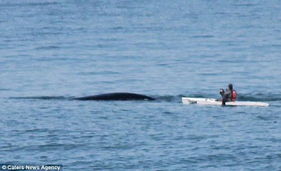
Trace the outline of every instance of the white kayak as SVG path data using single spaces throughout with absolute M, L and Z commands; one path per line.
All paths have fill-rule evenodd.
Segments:
M 222 102 L 212 98 L 198 98 L 182 97 L 182 100 L 183 104 L 191 104 L 208 105 L 222 105 Z M 270 105 L 267 103 L 261 102 L 243 101 L 236 101 L 232 102 L 226 102 L 226 106 L 257 106 L 266 107 Z

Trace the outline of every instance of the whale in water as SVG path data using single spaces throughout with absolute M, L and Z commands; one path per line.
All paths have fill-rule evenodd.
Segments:
M 96 95 L 81 97 L 75 98 L 75 100 L 97 100 L 95 101 L 101 100 L 105 101 L 106 100 L 116 100 L 120 101 L 131 100 L 156 100 L 153 98 L 145 95 L 133 93 L 121 92 L 117 92 L 119 93 L 109 93 Z

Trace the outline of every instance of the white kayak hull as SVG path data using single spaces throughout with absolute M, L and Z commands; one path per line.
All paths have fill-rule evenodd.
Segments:
M 198 98 L 182 97 L 182 103 L 185 104 L 191 104 L 208 105 L 222 105 L 222 102 L 212 98 Z M 233 102 L 226 102 L 226 106 L 257 106 L 266 107 L 270 105 L 268 103 L 260 102 L 242 101 L 237 101 Z

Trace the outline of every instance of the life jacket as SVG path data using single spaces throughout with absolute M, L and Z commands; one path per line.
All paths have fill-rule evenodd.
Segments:
M 237 97 L 237 92 L 234 90 L 232 90 L 231 95 L 231 101 L 236 101 Z

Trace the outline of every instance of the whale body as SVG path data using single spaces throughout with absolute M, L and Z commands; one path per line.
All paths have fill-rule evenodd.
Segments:
M 119 92 L 117 93 L 110 93 L 97 95 L 81 97 L 75 98 L 75 100 L 116 100 L 120 101 L 131 100 L 156 100 L 153 98 L 145 95 L 133 93 Z

